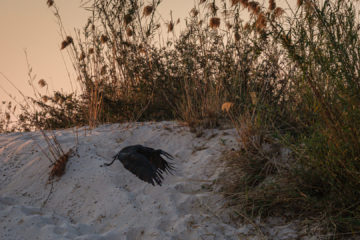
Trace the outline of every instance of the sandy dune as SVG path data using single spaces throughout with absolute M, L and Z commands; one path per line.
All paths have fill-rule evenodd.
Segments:
M 55 181 L 53 191 L 44 208 L 43 203 L 47 198 L 52 185 L 46 184 L 51 164 L 38 147 L 46 148 L 46 144 L 39 132 L 31 133 L 17 133 L 0 135 L 0 238 L 5 240 L 22 239 L 132 239 L 262 239 L 293 239 L 297 237 L 292 225 L 276 226 L 262 229 L 266 236 L 259 236 L 255 228 L 249 224 L 238 226 L 228 223 L 220 207 L 221 197 L 210 191 L 211 183 L 221 171 L 218 159 L 222 152 L 237 147 L 235 130 L 206 130 L 201 137 L 197 137 L 185 127 L 173 122 L 163 122 L 159 123 L 144 123 L 104 125 L 90 131 L 78 129 L 78 156 L 71 157 L 67 165 L 66 172 L 59 181 Z M 141 181 L 129 172 L 118 161 L 109 167 L 100 167 L 104 162 L 108 162 L 124 146 L 142 144 L 150 147 L 163 149 L 175 157 L 174 163 L 177 169 L 176 175 L 166 175 L 163 185 L 154 187 Z M 55 131 L 58 140 L 65 152 L 76 144 L 74 130 Z

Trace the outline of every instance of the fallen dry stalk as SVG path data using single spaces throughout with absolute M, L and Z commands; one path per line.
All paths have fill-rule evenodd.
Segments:
M 56 177 L 60 178 L 65 172 L 67 162 L 73 153 L 73 151 L 71 148 L 68 152 L 60 156 L 53 165 L 52 169 L 49 175 L 49 181 L 53 180 Z

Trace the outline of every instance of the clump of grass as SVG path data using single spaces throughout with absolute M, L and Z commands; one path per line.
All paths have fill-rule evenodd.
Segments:
M 296 216 L 300 211 L 302 217 L 315 219 L 322 224 L 323 230 L 337 233 L 358 232 L 360 228 L 359 219 L 359 163 L 359 111 L 355 106 L 359 105 L 359 88 L 358 79 L 359 53 L 358 22 L 355 17 L 355 8 L 351 2 L 337 1 L 326 1 L 322 3 L 311 1 L 298 1 L 299 11 L 288 21 L 294 21 L 295 24 L 288 25 L 278 17 L 284 13 L 282 9 L 277 9 L 272 2 L 268 10 L 274 11 L 265 14 L 254 2 L 249 2 L 248 8 L 257 18 L 255 25 L 260 35 L 265 33 L 284 49 L 285 64 L 290 68 L 285 74 L 292 74 L 292 83 L 280 94 L 284 104 L 279 105 L 284 122 L 274 125 L 272 112 L 264 112 L 265 103 L 256 104 L 252 115 L 270 120 L 265 129 L 281 139 L 293 151 L 291 168 L 287 168 L 269 177 L 262 174 L 269 162 L 264 160 L 262 152 L 251 143 L 235 161 L 240 167 L 232 167 L 230 171 L 234 173 L 235 183 L 228 190 L 238 196 L 236 203 L 241 205 L 246 212 L 264 216 L 275 213 L 281 208 Z M 240 139 L 246 144 L 253 134 L 240 134 Z M 250 122 L 240 122 L 240 126 L 253 126 L 252 117 L 246 117 Z M 264 181 L 254 186 L 253 178 Z M 267 24 L 261 24 L 264 16 Z M 234 160 L 229 159 L 229 165 L 233 164 Z M 244 206 L 243 202 L 250 204 Z M 287 30 L 285 26 L 291 26 Z M 275 180 L 269 183 L 269 179 Z

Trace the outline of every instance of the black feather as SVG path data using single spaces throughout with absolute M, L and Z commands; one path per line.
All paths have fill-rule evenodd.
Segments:
M 161 155 L 162 155 L 171 160 L 174 160 L 173 156 L 166 152 L 162 150 L 158 150 L 140 145 L 132 145 L 124 148 L 118 153 L 113 157 L 113 161 L 110 163 L 105 163 L 104 166 L 109 166 L 113 164 L 117 159 L 122 163 L 125 168 L 135 175 L 140 179 L 153 185 L 157 184 L 161 186 L 163 179 L 163 172 L 172 174 L 175 169 L 172 163 L 167 162 Z

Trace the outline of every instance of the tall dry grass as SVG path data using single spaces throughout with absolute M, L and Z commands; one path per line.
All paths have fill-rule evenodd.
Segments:
M 62 96 L 73 104 L 56 106 L 55 96 L 47 96 L 47 101 L 55 101 L 54 105 L 38 104 L 44 111 L 44 115 L 27 115 L 29 127 L 40 119 L 47 119 L 49 111 L 53 122 L 49 128 L 74 124 L 88 124 L 92 127 L 105 122 L 137 121 L 175 119 L 184 121 L 193 127 L 216 127 L 230 120 L 238 130 L 242 150 L 223 159 L 229 166 L 222 182 L 225 195 L 230 199 L 229 204 L 252 216 L 269 216 L 281 211 L 293 216 L 320 222 L 323 228 L 335 232 L 358 232 L 359 228 L 359 118 L 359 22 L 357 18 L 358 10 L 352 1 L 337 1 L 333 0 L 317 1 L 308 0 L 298 1 L 298 6 L 290 12 L 280 8 L 277 1 L 269 0 L 264 6 L 256 1 L 235 0 L 198 1 L 186 19 L 182 31 L 178 31 L 178 21 L 165 21 L 158 13 L 159 0 L 149 2 L 130 0 L 105 0 L 101 1 L 88 1 L 86 7 L 92 14 L 82 30 L 70 35 L 62 29 L 63 50 L 69 53 L 82 90 L 81 97 Z M 68 120 L 59 120 L 58 112 L 63 110 L 68 106 L 69 116 L 79 116 L 78 120 L 68 117 L 69 123 L 61 125 Z M 292 150 L 289 161 L 280 161 L 281 145 Z M 48 1 L 49 5 L 61 22 L 55 1 Z M 245 11 L 249 13 L 249 19 L 245 21 L 241 16 Z M 169 35 L 158 38 L 164 28 Z M 224 102 L 232 103 L 228 107 L 222 108 Z

